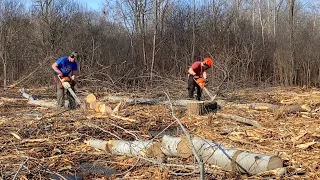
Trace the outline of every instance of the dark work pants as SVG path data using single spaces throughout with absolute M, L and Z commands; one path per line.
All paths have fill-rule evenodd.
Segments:
M 194 98 L 194 92 L 196 87 L 197 89 L 197 95 L 196 99 L 199 100 L 201 99 L 202 90 L 198 84 L 197 84 L 193 78 L 193 76 L 189 75 L 188 80 L 188 97 L 190 98 Z
M 60 81 L 58 77 L 56 77 L 56 87 L 55 85 L 57 95 L 57 99 L 58 107 L 65 107 L 65 91 L 67 91 L 66 93 L 66 97 L 69 102 L 68 107 L 65 108 L 74 109 L 76 108 L 76 104 L 75 100 L 71 94 L 70 94 L 68 90 L 65 90 L 62 86 Z M 74 84 L 72 83 L 70 83 L 71 87 L 71 89 L 75 92 Z

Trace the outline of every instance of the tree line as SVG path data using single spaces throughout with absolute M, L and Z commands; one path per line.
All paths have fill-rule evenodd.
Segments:
M 18 0 L 0 0 L 0 57 L 2 86 L 6 87 L 22 79 L 22 85 L 50 85 L 52 74 L 51 65 L 59 56 L 68 55 L 73 51 L 80 52 L 79 65 L 79 80 L 82 86 L 98 85 L 117 87 L 141 87 L 163 82 L 172 78 L 186 81 L 187 68 L 199 57 L 212 57 L 215 65 L 209 71 L 210 79 L 212 85 L 222 84 L 223 87 L 250 87 L 263 85 L 306 86 L 319 86 L 320 80 L 320 70 L 319 59 L 320 55 L 319 6 L 318 1 L 309 2 L 301 0 L 104 0 L 99 10 L 88 9 L 83 5 L 73 1 L 61 0 L 34 0 L 30 3 Z

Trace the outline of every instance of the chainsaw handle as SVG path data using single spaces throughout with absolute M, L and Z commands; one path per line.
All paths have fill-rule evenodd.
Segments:
M 62 82 L 68 82 L 72 80 L 68 77 L 61 77 L 58 75 L 59 80 Z
M 197 78 L 199 79 L 193 78 L 196 83 L 198 84 L 201 89 L 203 89 L 204 88 L 206 83 L 205 84 L 205 79 L 203 78 Z

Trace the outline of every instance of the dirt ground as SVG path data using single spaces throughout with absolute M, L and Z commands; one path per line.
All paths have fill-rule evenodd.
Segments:
M 137 137 L 144 139 L 154 139 L 151 132 L 160 131 L 172 123 L 169 129 L 176 130 L 179 126 L 171 114 L 171 110 L 168 105 L 134 104 L 127 104 L 119 112 L 119 116 L 133 119 L 137 122 L 131 122 L 112 117 L 92 118 L 96 113 L 92 110 L 60 110 L 28 104 L 28 100 L 22 96 L 18 88 L 5 90 L 0 92 L 0 179 L 73 179 L 77 177 L 81 179 L 199 179 L 199 171 L 179 166 L 168 166 L 141 158 L 113 155 L 87 146 L 84 141 L 91 138 L 106 140 L 116 139 L 133 140 Z M 257 128 L 249 125 L 218 117 L 213 113 L 201 116 L 191 117 L 186 116 L 186 107 L 180 106 L 174 106 L 174 111 L 177 117 L 184 123 L 191 135 L 212 140 L 226 147 L 257 153 L 280 156 L 288 172 L 284 176 L 268 175 L 258 175 L 250 176 L 233 172 L 224 171 L 216 167 L 208 166 L 205 179 L 320 179 L 320 173 L 319 165 L 320 159 L 320 113 L 318 109 L 320 105 L 320 89 L 310 88 L 288 88 L 274 87 L 262 89 L 246 89 L 222 94 L 216 98 L 235 103 L 267 103 L 281 105 L 300 104 L 308 107 L 311 111 L 280 114 L 272 111 L 227 107 L 222 106 L 220 113 L 236 115 L 256 121 L 264 128 Z M 167 97 L 162 92 L 133 94 L 129 93 L 120 93 L 114 94 L 100 93 L 98 98 L 108 95 L 113 95 L 129 97 Z M 50 89 L 45 88 L 41 89 L 29 89 L 30 93 L 35 95 L 37 99 L 54 100 L 54 92 Z M 195 158 L 167 158 L 164 164 L 187 165 L 195 165 Z M 82 100 L 91 90 L 83 90 L 78 92 Z M 117 101 L 103 101 L 112 107 L 117 106 Z M 172 93 L 173 99 L 183 98 L 181 93 Z

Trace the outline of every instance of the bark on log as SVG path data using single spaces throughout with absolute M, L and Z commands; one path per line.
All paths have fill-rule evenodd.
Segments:
M 49 101 L 39 100 L 33 99 L 35 98 L 31 95 L 27 93 L 23 90 L 21 90 L 22 94 L 22 96 L 28 99 L 28 104 L 30 104 L 44 107 L 55 108 L 57 107 L 57 103 L 55 102 Z
M 236 149 L 226 148 L 213 141 L 197 137 L 193 137 L 192 140 L 192 144 L 202 159 L 204 163 L 218 166 L 227 171 L 246 173 L 252 175 L 272 170 L 278 168 L 282 168 L 283 166 L 282 160 L 276 156 L 270 156 L 263 154 L 244 152 Z M 163 155 L 186 158 L 192 155 L 191 147 L 183 137 L 173 137 L 164 135 L 161 145 L 146 140 L 136 141 L 110 140 L 111 141 L 90 140 L 86 142 L 88 145 L 105 150 L 113 154 L 120 155 L 147 156 L 156 158 Z M 158 152 L 153 154 L 149 152 Z
M 134 141 L 114 140 L 104 141 L 95 139 L 91 139 L 87 141 L 84 142 L 88 145 L 95 148 L 106 151 L 109 153 L 117 155 L 139 156 L 146 157 L 153 157 L 155 158 L 159 156 L 162 156 L 162 153 L 158 144 L 158 143 L 152 141 L 146 140 Z
M 282 112 L 288 114 L 290 113 L 305 112 L 311 111 L 310 107 L 302 105 L 297 104 L 291 105 L 286 105 L 280 106 L 282 105 L 277 105 L 266 103 L 253 103 L 243 104 L 239 104 L 228 102 L 221 100 L 220 100 L 217 102 L 223 106 L 240 109 L 250 109 L 263 111 L 276 112 Z
M 286 109 L 286 112 L 289 113 L 303 112 L 307 112 L 311 111 L 310 107 L 303 106 L 298 104 L 294 105 L 286 105 L 284 106 L 267 103 L 254 103 L 240 104 L 224 101 L 226 100 L 216 100 L 216 101 L 219 105 L 232 108 L 243 109 L 251 109 L 261 111 L 267 111 L 274 112 L 282 108 Z M 107 96 L 102 98 L 103 99 L 111 100 L 112 101 L 123 101 L 128 103 L 141 104 L 168 104 L 172 103 L 174 105 L 183 106 L 187 106 L 188 104 L 193 102 L 193 100 L 178 100 L 166 101 L 165 99 L 139 98 L 128 98 L 117 96 Z
M 202 101 L 194 101 L 190 102 L 187 106 L 187 112 L 188 116 L 196 116 L 203 115 L 204 111 L 204 102 Z

